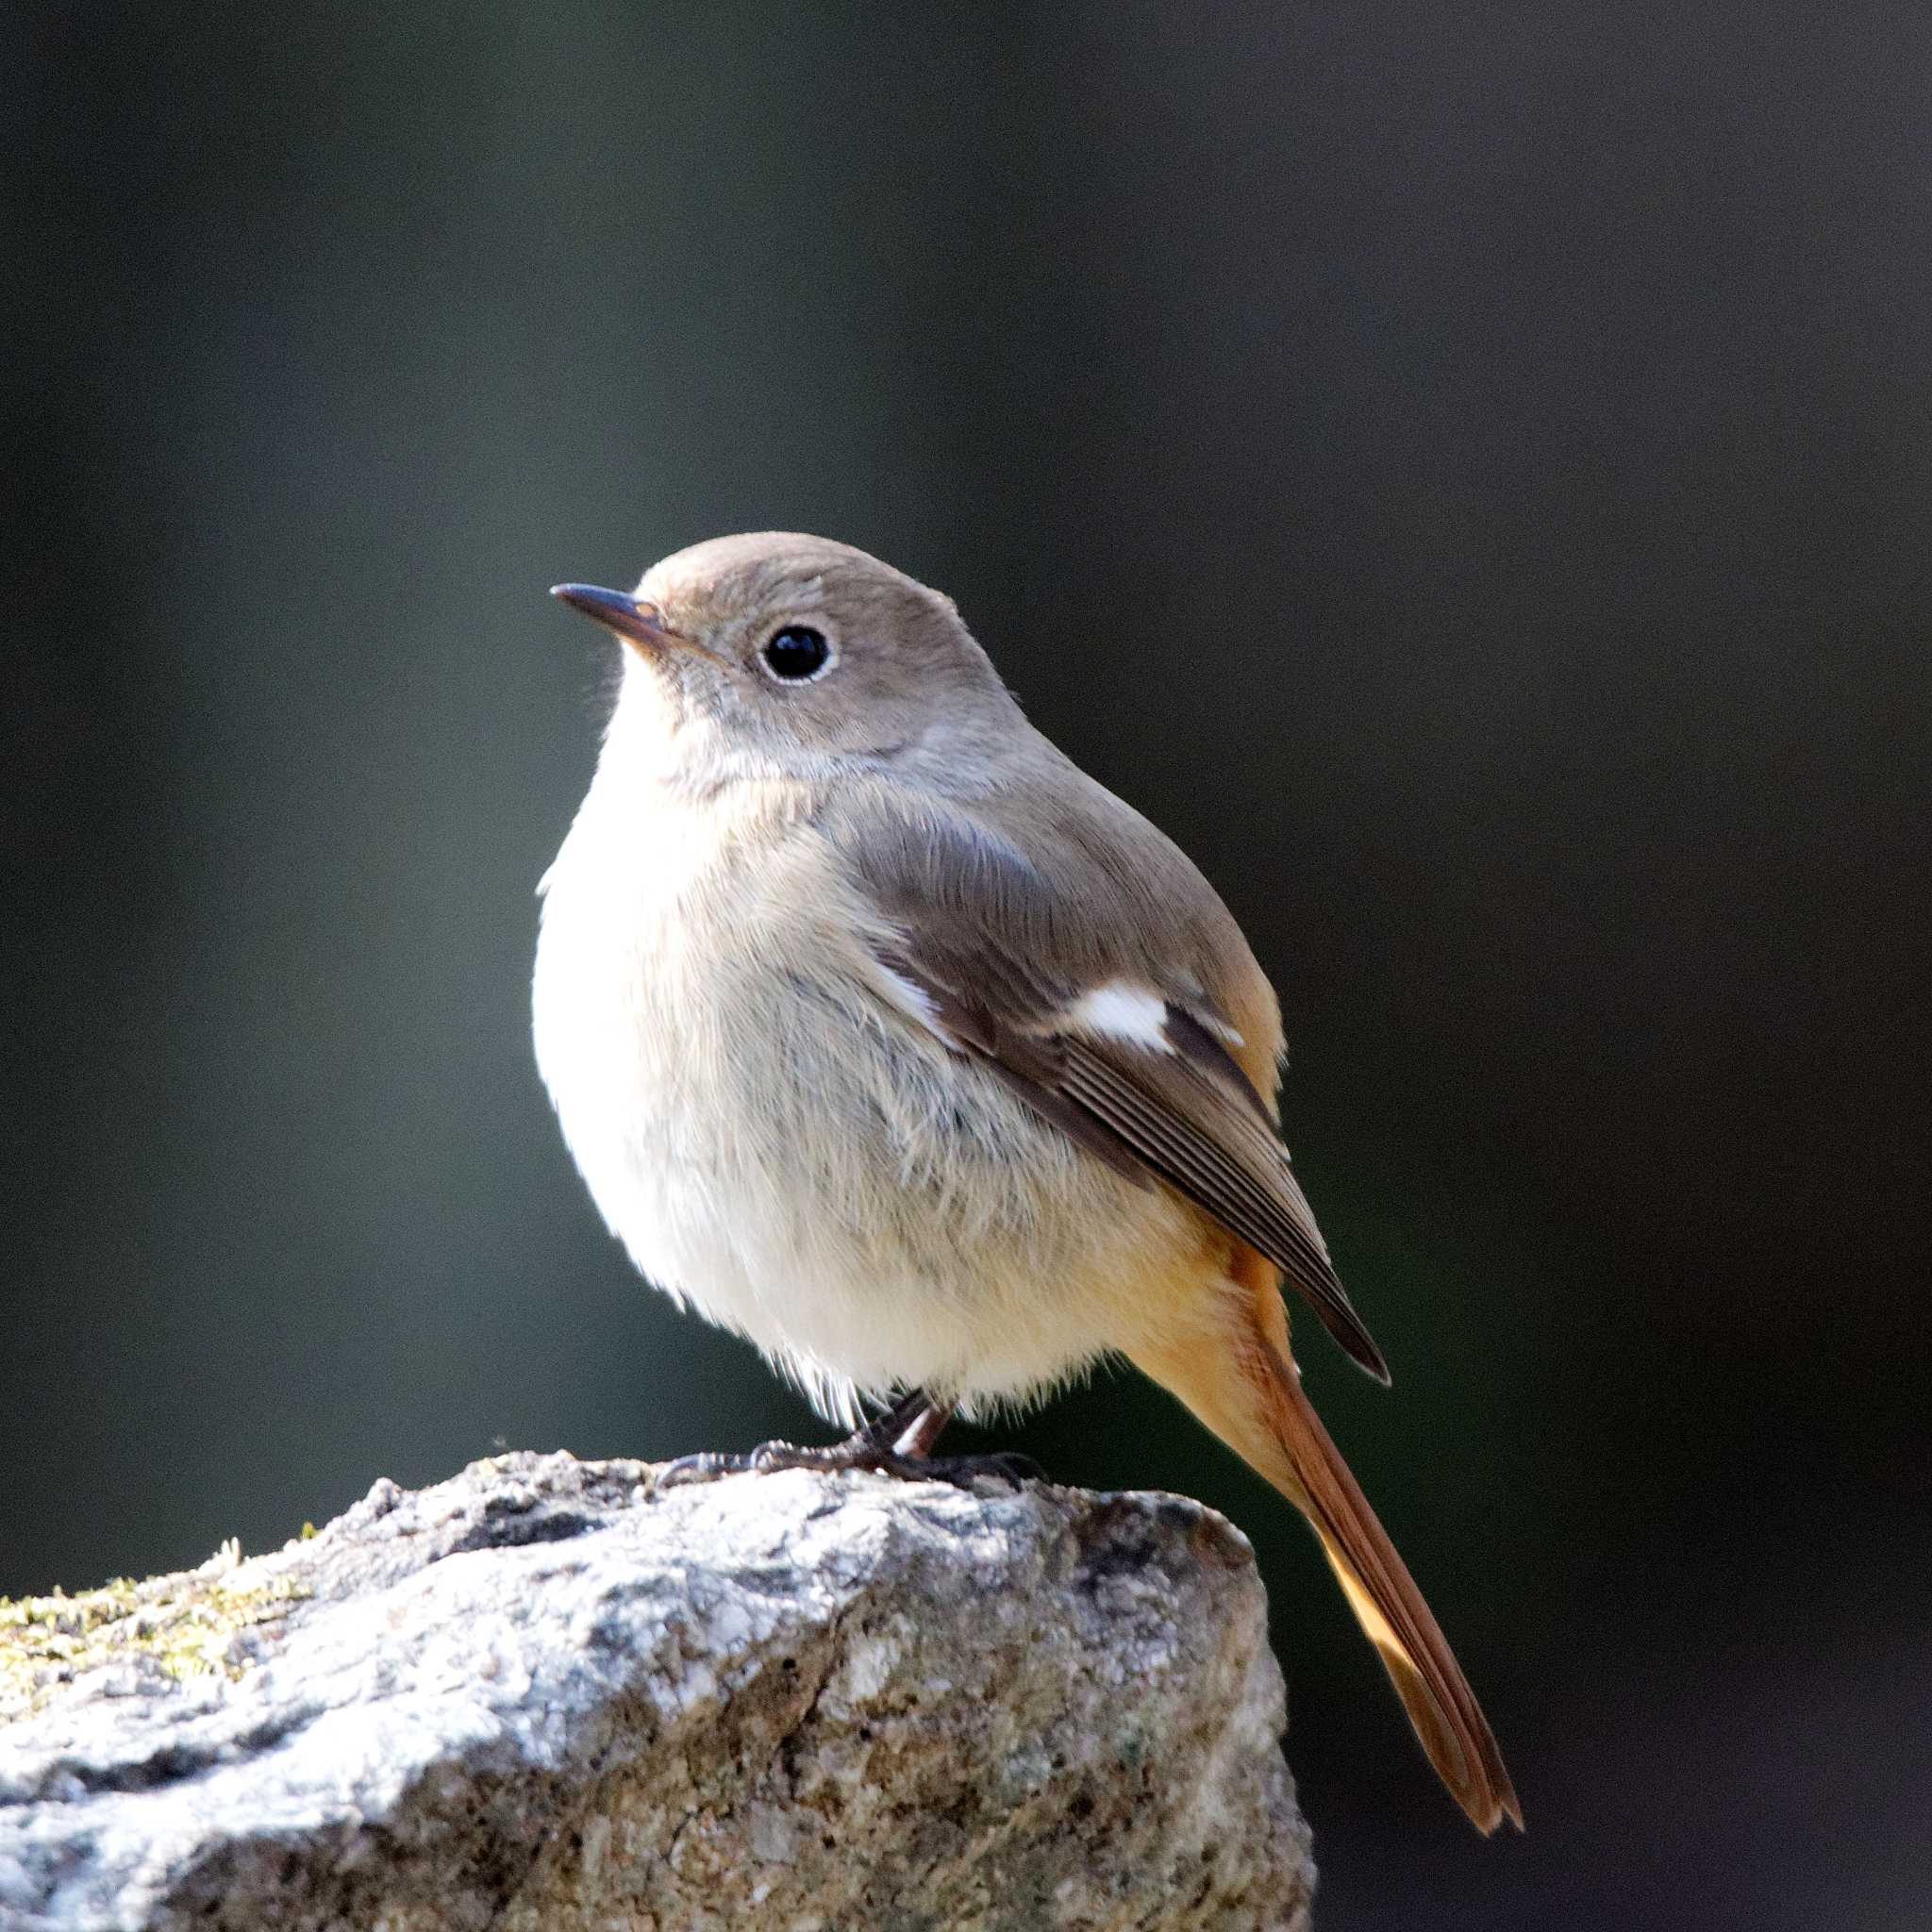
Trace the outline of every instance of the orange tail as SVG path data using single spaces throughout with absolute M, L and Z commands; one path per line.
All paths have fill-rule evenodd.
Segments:
M 1420 1591 L 1303 1391 L 1287 1347 L 1285 1324 L 1278 1343 L 1258 1319 L 1239 1320 L 1235 1335 L 1198 1335 L 1131 1353 L 1137 1366 L 1165 1387 L 1301 1509 L 1308 1519 L 1364 1632 L 1374 1644 L 1433 1767 L 1477 1829 L 1487 1835 L 1506 1817 L 1522 1829 L 1522 1812 L 1495 1740 L 1470 1686 Z M 1271 1283 L 1266 1303 L 1280 1307 Z

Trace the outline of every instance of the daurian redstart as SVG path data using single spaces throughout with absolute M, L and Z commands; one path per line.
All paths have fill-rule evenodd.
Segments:
M 1522 1815 L 1492 1734 L 1433 1616 L 1300 1387 L 1281 1290 L 1285 1282 L 1358 1365 L 1386 1381 L 1383 1358 L 1344 1292 L 1275 1127 L 1281 1028 L 1276 999 L 1232 915 L 1177 846 L 1032 729 L 949 599 L 854 548 L 808 536 L 764 533 L 707 541 L 658 563 L 632 595 L 568 584 L 556 592 L 627 642 L 620 692 L 589 793 L 546 879 L 534 987 L 536 1053 L 570 1147 L 598 1206 L 641 1273 L 678 1302 L 753 1341 L 831 1417 L 857 1426 L 869 1401 L 891 1404 L 851 1445 L 887 1459 L 929 1452 L 946 1417 L 1020 1403 L 1119 1353 L 1165 1387 L 1305 1512 L 1444 1784 L 1481 1831 Z

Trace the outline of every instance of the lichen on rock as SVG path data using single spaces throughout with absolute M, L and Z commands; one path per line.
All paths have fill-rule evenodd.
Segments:
M 240 1553 L 232 1540 L 197 1570 L 137 1581 L 122 1577 L 82 1593 L 0 1600 L 0 1723 L 30 1713 L 75 1678 L 118 1665 L 138 1674 L 151 1668 L 176 1681 L 217 1670 L 238 1678 L 249 1659 L 235 1641 L 243 1630 L 276 1620 L 300 1594 L 299 1586 L 284 1574 L 237 1583 Z
M 1284 1721 L 1281 1677 L 1266 1646 L 1264 1600 L 1246 1542 L 1212 1511 L 1177 1498 L 793 1473 L 659 1491 L 650 1465 L 521 1455 L 494 1458 L 415 1495 L 385 1483 L 334 1524 L 271 1556 L 24 1607 L 8 1632 L 31 1657 L 31 1683 L 0 1730 L 0 1923 L 10 1928 L 217 1926 L 461 1928 L 961 1927 L 1268 1928 L 1305 1926 L 1313 1870 L 1278 1742 Z

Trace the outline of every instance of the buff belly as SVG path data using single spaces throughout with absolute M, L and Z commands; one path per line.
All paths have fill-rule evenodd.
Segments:
M 597 1206 L 642 1274 L 679 1302 L 757 1343 L 831 1418 L 850 1422 L 858 1396 L 918 1385 L 978 1409 L 1024 1399 L 1144 1332 L 1151 1274 L 1170 1278 L 1207 1241 L 1199 1215 L 1161 1189 L 1136 1187 L 1067 1140 L 979 1064 L 952 1052 L 885 1004 L 858 975 L 843 922 L 823 894 L 748 892 L 724 856 L 695 854 L 686 877 L 645 876 L 634 896 L 579 890 L 568 843 L 549 884 L 535 984 L 537 1057 L 567 1140 Z M 712 892 L 720 904 L 817 906 L 824 924 L 783 927 L 755 918 L 727 926 L 706 916 Z M 694 933 L 729 936 L 698 947 Z

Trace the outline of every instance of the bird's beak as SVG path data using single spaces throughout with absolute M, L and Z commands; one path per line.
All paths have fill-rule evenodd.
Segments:
M 628 642 L 647 658 L 691 642 L 664 625 L 662 614 L 655 605 L 640 602 L 629 594 L 583 584 L 568 583 L 554 586 L 550 592 Z

